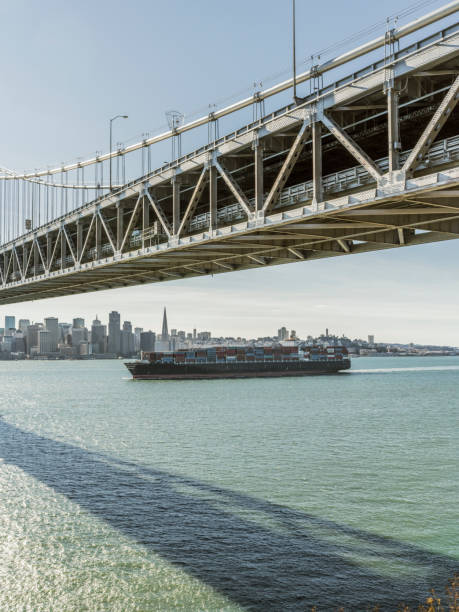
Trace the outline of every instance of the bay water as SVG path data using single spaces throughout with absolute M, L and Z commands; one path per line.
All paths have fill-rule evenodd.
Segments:
M 354 359 L 351 372 L 332 376 L 274 379 L 187 381 L 131 381 L 122 361 L 0 362 L 0 611 L 71 611 L 276 610 L 366 610 L 379 603 L 381 611 L 396 610 L 401 601 L 413 605 L 424 601 L 433 586 L 440 594 L 459 566 L 458 483 L 459 357 L 394 358 L 379 357 Z

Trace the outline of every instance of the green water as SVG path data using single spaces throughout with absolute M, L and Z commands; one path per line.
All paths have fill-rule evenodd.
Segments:
M 232 381 L 132 382 L 121 362 L 0 362 L 0 610 L 112 611 L 185 610 L 309 610 L 314 603 L 319 610 L 364 610 L 379 602 L 382 610 L 395 610 L 399 601 L 422 602 L 433 585 L 441 591 L 459 565 L 458 469 L 459 358 L 356 358 L 352 373 L 326 377 Z

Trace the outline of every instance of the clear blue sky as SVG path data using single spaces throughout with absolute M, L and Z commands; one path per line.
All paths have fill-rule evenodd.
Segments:
M 153 132 L 165 123 L 164 112 L 175 107 L 187 114 L 238 93 L 251 93 L 252 83 L 290 68 L 290 0 L 180 0 L 82 1 L 72 2 L 17 0 L 0 6 L 1 94 L 0 99 L 0 164 L 18 170 L 45 166 L 107 150 L 108 117 L 126 112 L 130 119 L 116 123 L 116 139 L 126 142 L 145 132 Z M 373 333 L 379 340 L 450 343 L 459 346 L 458 306 L 459 302 L 458 270 L 459 242 L 450 242 L 223 275 L 2 307 L 0 321 L 6 313 L 37 320 L 51 314 L 67 321 L 78 314 L 92 320 L 96 313 L 105 321 L 109 310 L 119 309 L 123 318 L 146 328 L 160 329 L 162 305 L 167 305 L 171 327 L 209 329 L 218 334 L 257 335 L 273 333 L 283 324 L 302 335 L 317 334 L 326 328 L 355 337 Z M 399 11 L 415 1 L 387 0 L 383 3 L 355 0 L 315 3 L 297 0 L 297 42 L 299 63 L 313 53 Z M 443 1 L 425 3 L 425 13 L 441 5 Z

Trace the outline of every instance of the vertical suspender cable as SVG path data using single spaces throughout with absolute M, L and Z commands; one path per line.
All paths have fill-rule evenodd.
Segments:
M 295 0 L 292 0 L 292 54 L 293 88 L 293 96 L 295 103 L 297 100 L 296 77 L 296 21 Z

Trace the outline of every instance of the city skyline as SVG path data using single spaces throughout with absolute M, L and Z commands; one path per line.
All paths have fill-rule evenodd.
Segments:
M 239 333 L 235 327 L 230 333 L 222 334 L 208 328 L 184 325 L 181 321 L 175 322 L 169 327 L 167 306 L 162 305 L 158 313 L 159 317 L 153 322 L 154 314 L 147 326 L 141 326 L 134 318 L 114 310 L 107 313 L 99 319 L 99 313 L 88 317 L 71 315 L 68 320 L 64 320 L 57 316 L 45 316 L 37 320 L 17 316 L 13 310 L 0 319 L 0 330 L 4 336 L 8 334 L 8 330 L 26 331 L 26 326 L 41 326 L 48 331 L 48 321 L 52 321 L 56 326 L 67 328 L 71 331 L 82 327 L 88 332 L 94 329 L 94 324 L 104 329 L 107 341 L 106 353 L 122 353 L 121 346 L 121 337 L 123 330 L 138 336 L 140 332 L 152 334 L 157 344 L 157 349 L 170 350 L 166 347 L 160 345 L 163 339 L 169 339 L 183 335 L 183 339 L 203 341 L 215 339 L 232 339 L 245 341 L 260 341 L 260 339 L 274 339 L 285 340 L 292 338 L 305 340 L 309 338 L 342 338 L 371 345 L 403 346 L 416 345 L 421 346 L 454 347 L 459 348 L 453 343 L 435 341 L 431 342 L 419 342 L 413 339 L 408 341 L 378 337 L 371 329 L 359 336 L 355 336 L 328 324 L 316 333 L 310 332 L 301 332 L 283 320 L 279 320 L 273 329 L 267 329 L 258 334 L 252 332 L 247 334 Z M 117 339 L 113 341 L 113 334 L 120 334 Z M 91 344 L 95 339 L 91 338 Z

